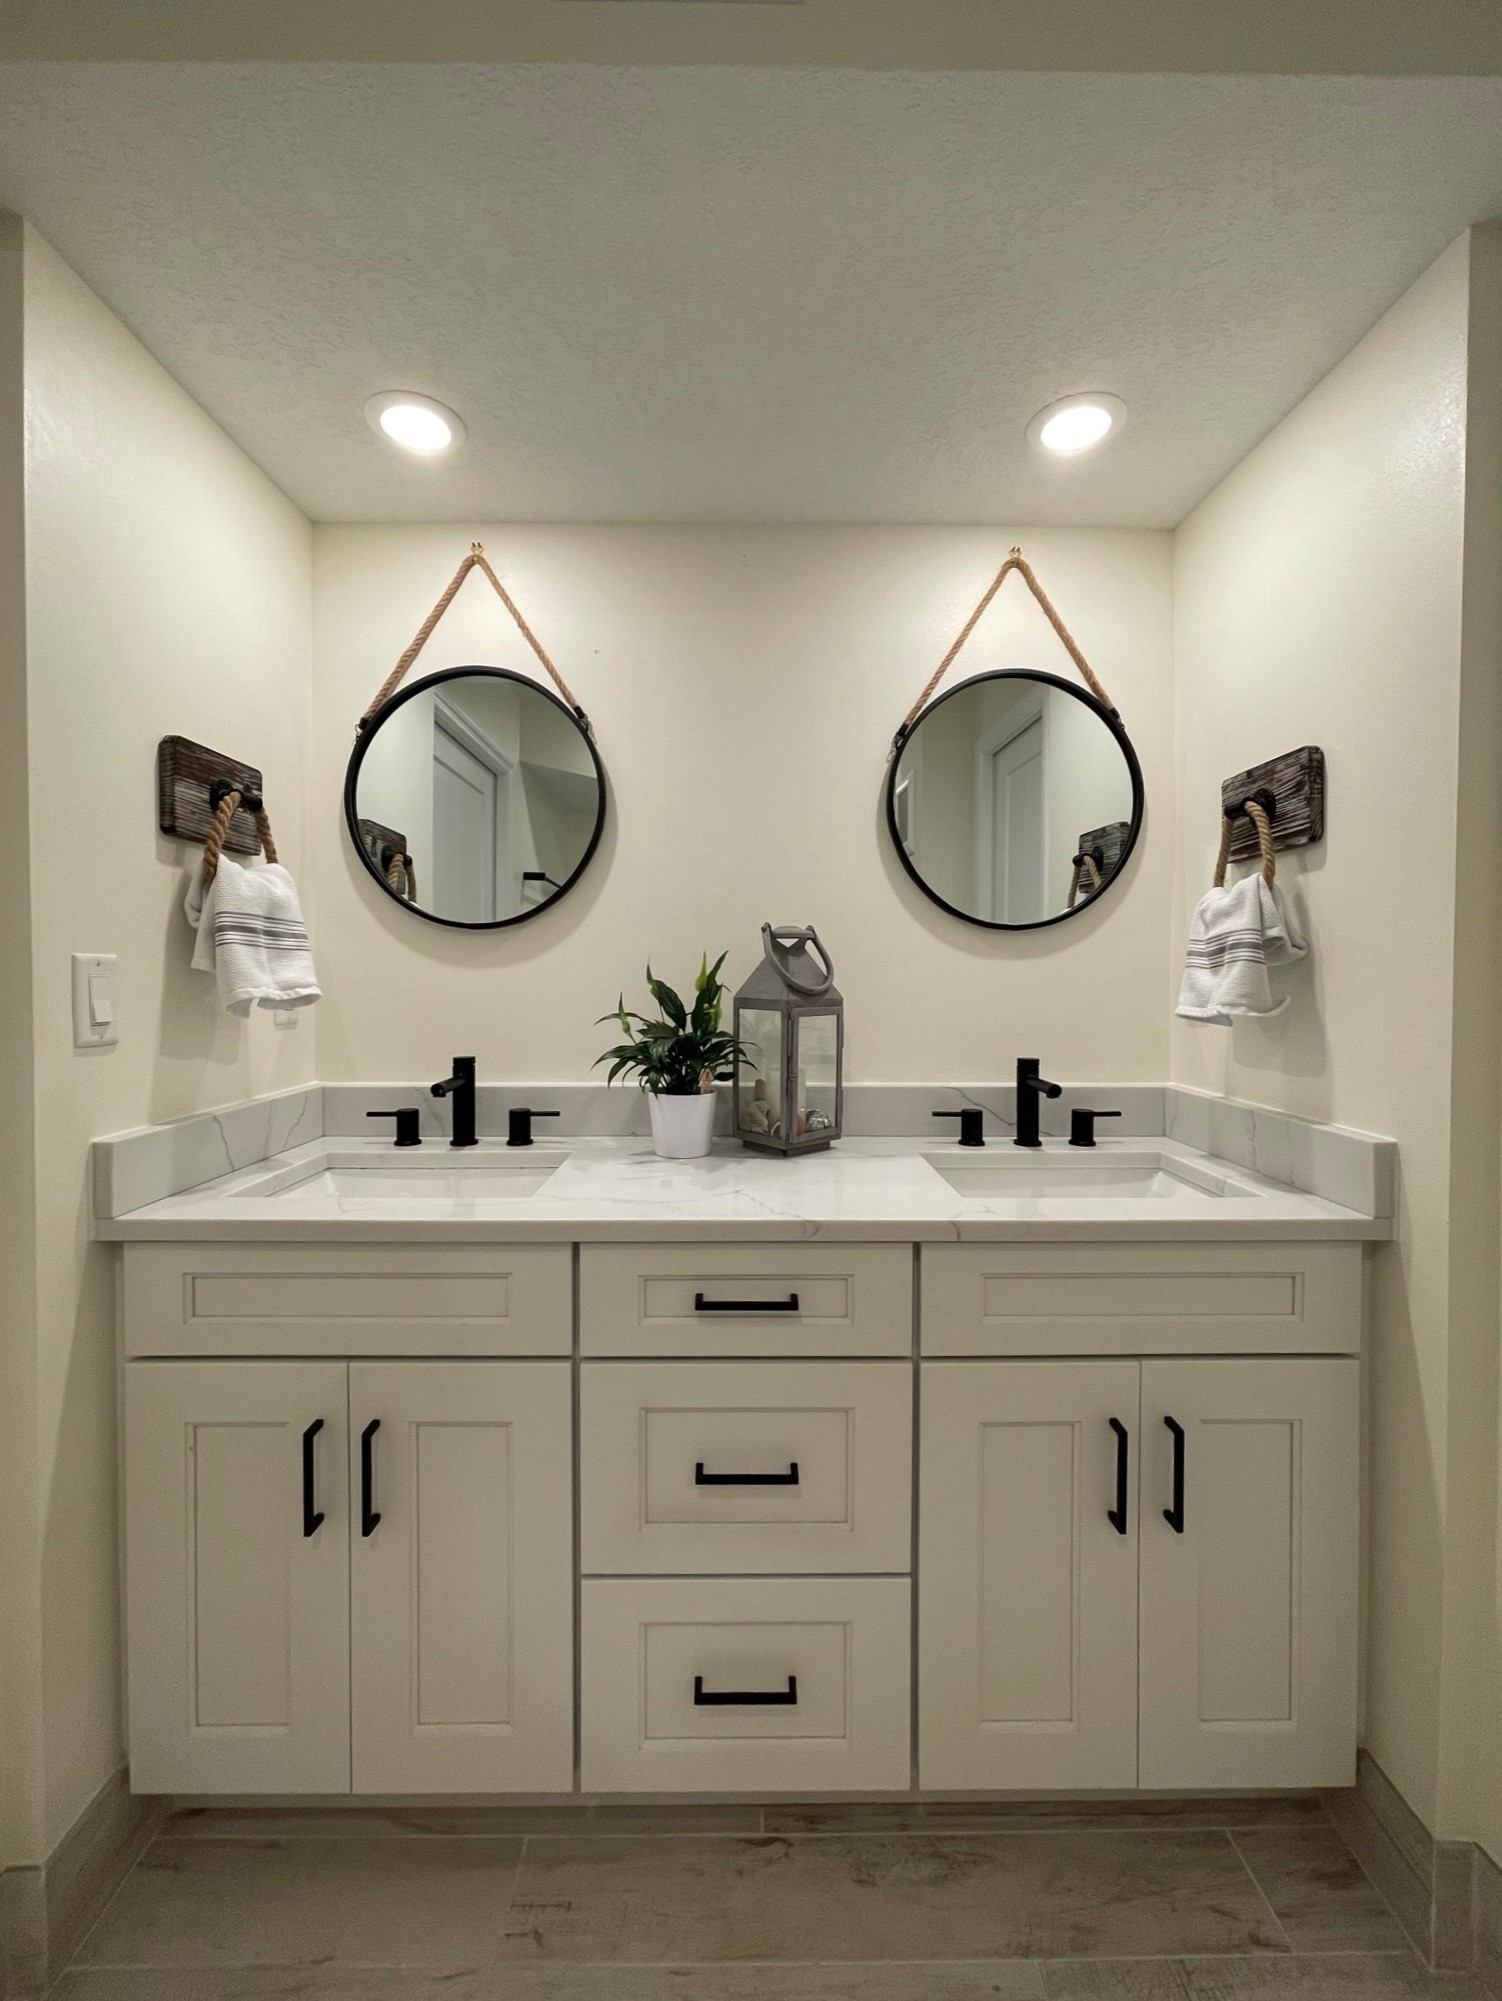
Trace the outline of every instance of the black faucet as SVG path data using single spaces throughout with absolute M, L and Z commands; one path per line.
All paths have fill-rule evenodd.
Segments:
M 1062 1086 L 1041 1078 L 1039 1058 L 1018 1058 L 1016 1069 L 1016 1129 L 1014 1145 L 1037 1150 L 1041 1145 L 1039 1130 L 1039 1097 L 1058 1098 L 1062 1092 Z
M 431 1085 L 432 1096 L 440 1098 L 451 1096 L 453 1100 L 451 1146 L 457 1148 L 477 1145 L 476 1122 L 476 1058 L 462 1056 L 453 1058 L 453 1074 L 446 1079 Z

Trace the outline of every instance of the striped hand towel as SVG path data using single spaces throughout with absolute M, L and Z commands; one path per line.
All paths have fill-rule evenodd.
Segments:
M 1288 995 L 1274 1003 L 1267 969 L 1303 958 L 1308 951 L 1276 884 L 1268 885 L 1259 871 L 1227 887 L 1213 888 L 1202 897 L 1193 917 L 1177 1011 L 1178 1016 L 1225 1025 L 1238 1016 L 1267 1016 L 1279 1013 L 1288 1005 Z
M 220 999 L 227 1012 L 246 1017 L 253 1005 L 274 1009 L 308 1006 L 321 998 L 295 883 L 286 868 L 276 863 L 248 869 L 221 855 L 216 876 L 205 891 L 201 867 L 193 869 L 185 909 L 197 933 L 192 967 L 216 975 Z

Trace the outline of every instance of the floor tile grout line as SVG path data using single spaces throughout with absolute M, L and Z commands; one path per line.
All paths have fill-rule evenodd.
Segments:
M 1254 1887 L 1279 1935 L 1283 1937 L 1290 1953 L 1296 1950 L 1290 1935 L 1276 1911 L 1248 1858 L 1237 1841 L 1235 1835 L 1228 1830 L 1226 1837 Z
M 524 1961 L 474 1962 L 378 1960 L 306 1961 L 102 1961 L 66 1969 L 84 1975 L 123 1973 L 225 1974 L 266 1973 L 424 1972 L 441 1977 L 459 1971 L 508 1972 L 529 1968 L 563 1972 L 586 1970 L 653 1972 L 663 1970 L 716 1971 L 892 1968 L 1051 1967 L 1127 1964 L 1156 1965 L 1183 1963 L 1205 1968 L 1249 1961 L 1262 1965 L 1285 1966 L 1291 1958 L 1324 1962 L 1342 1959 L 1407 1961 L 1413 1956 L 1406 1950 L 1371 1951 L 1356 1949 L 1309 1953 L 1246 1949 L 1239 1952 L 1139 1954 L 1062 1955 L 1039 1957 L 1035 1955 L 864 1960 L 859 1959 L 605 1960 L 545 1957 Z
M 503 1964 L 501 1953 L 509 1936 L 507 1928 L 515 1907 L 524 1865 L 527 1857 L 528 1837 L 523 1837 L 519 1842 L 515 1863 L 511 1872 L 509 1886 L 500 1915 L 500 1937 L 494 1964 L 498 1966 Z
M 1123 1826 L 1111 1824 L 945 1822 L 906 1827 L 874 1828 L 858 1825 L 822 1828 L 739 1827 L 735 1828 L 614 1828 L 586 1822 L 576 1828 L 526 1829 L 480 1829 L 470 1832 L 400 1829 L 390 1832 L 277 1829 L 248 1829 L 242 1832 L 165 1831 L 155 1840 L 186 1845 L 280 1842 L 396 1844 L 400 1842 L 450 1843 L 507 1840 L 704 1840 L 943 1839 L 947 1838 L 1068 1836 L 1153 1838 L 1305 1832 L 1309 1823 L 1259 1824 L 1253 1827 L 1206 1824 Z

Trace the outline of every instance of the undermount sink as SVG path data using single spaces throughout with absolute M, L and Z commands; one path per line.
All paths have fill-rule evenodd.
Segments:
M 237 1191 L 240 1199 L 267 1200 L 321 1198 L 345 1205 L 364 1201 L 444 1204 L 519 1199 L 536 1194 L 568 1159 L 568 1154 L 518 1158 L 489 1152 L 414 1151 L 410 1157 L 335 1152 L 289 1165 Z
M 1112 1201 L 1210 1199 L 1258 1194 L 1256 1189 L 1219 1172 L 1151 1148 L 1133 1149 L 995 1152 L 984 1155 L 925 1155 L 929 1165 L 960 1195 L 974 1200 L 1005 1199 L 1023 1200 L 1090 1198 Z

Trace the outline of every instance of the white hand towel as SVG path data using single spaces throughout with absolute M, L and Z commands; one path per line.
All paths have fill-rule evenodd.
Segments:
M 1278 1014 L 1288 1005 L 1288 995 L 1274 1003 L 1267 969 L 1302 958 L 1308 952 L 1276 884 L 1268 885 L 1259 870 L 1228 887 L 1212 888 L 1200 901 L 1193 918 L 1177 1012 L 1179 1016 L 1226 1025 L 1237 1016 L 1266 1016 Z
M 194 869 L 185 902 L 186 914 L 198 933 L 192 963 L 195 969 L 216 974 L 220 1000 L 228 1012 L 245 1017 L 253 1004 L 272 1009 L 307 1006 L 321 998 L 295 883 L 286 868 L 277 863 L 246 869 L 222 854 L 217 873 L 205 892 L 201 866 Z

